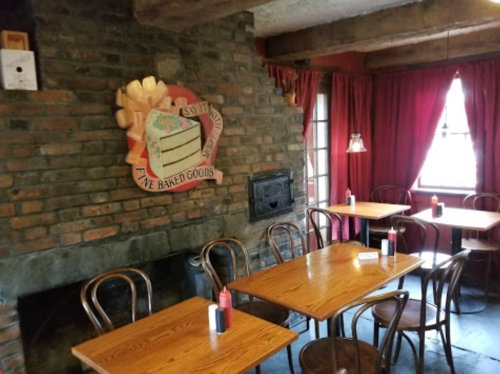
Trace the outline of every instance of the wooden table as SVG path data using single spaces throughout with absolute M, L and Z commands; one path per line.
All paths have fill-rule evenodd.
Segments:
M 72 353 L 99 373 L 107 374 L 172 373 L 228 373 L 245 373 L 297 339 L 297 333 L 241 312 L 234 310 L 234 326 L 221 335 L 208 329 L 208 306 L 214 303 L 196 296 L 150 316 L 72 348 Z
M 421 266 L 425 260 L 420 258 L 398 253 L 394 259 L 387 256 L 379 256 L 378 260 L 358 260 L 358 253 L 372 251 L 381 254 L 379 250 L 347 244 L 334 244 L 306 255 L 235 281 L 227 285 L 230 289 L 257 297 L 264 300 L 277 304 L 319 321 L 323 321 L 332 316 L 338 309 L 359 298 L 363 298 L 381 287 Z
M 452 239 L 451 248 L 452 254 L 456 254 L 462 250 L 462 230 L 486 231 L 500 223 L 500 213 L 477 210 L 458 208 L 451 208 L 445 207 L 442 217 L 432 217 L 432 209 L 428 209 L 411 216 L 420 219 L 424 221 L 452 227 Z M 484 309 L 486 305 L 483 300 L 471 295 L 460 294 L 460 311 L 463 313 L 476 313 Z M 454 307 L 453 311 L 458 310 Z
M 360 239 L 368 248 L 369 244 L 369 219 L 377 220 L 391 216 L 405 211 L 411 209 L 411 206 L 403 205 L 381 203 L 369 202 L 356 202 L 355 205 L 339 204 L 326 208 L 327 210 L 340 215 L 360 218 L 361 227 L 360 230 Z

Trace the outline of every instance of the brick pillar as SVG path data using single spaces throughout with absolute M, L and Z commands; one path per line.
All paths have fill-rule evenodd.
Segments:
M 11 301 L 5 301 L 0 298 L 0 366 L 3 374 L 22 374 L 26 373 L 25 366 L 24 367 L 25 362 L 21 337 L 19 318 L 17 310 L 17 302 Z

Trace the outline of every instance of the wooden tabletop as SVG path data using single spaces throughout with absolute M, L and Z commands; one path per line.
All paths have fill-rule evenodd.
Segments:
M 195 297 L 133 323 L 72 348 L 72 353 L 99 373 L 108 374 L 123 374 L 204 373 L 245 373 L 297 339 L 299 334 L 287 329 L 235 310 L 233 315 L 234 325 L 223 334 L 219 335 L 208 328 L 208 306 L 214 303 L 201 298 Z
M 382 286 L 406 274 L 420 266 L 425 260 L 416 257 L 398 253 L 395 258 L 380 255 L 380 251 L 370 248 L 346 244 L 336 244 L 313 252 L 309 254 L 270 268 L 247 277 L 239 279 L 229 284 L 229 288 L 285 307 L 320 321 L 324 320 L 333 315 L 339 308 L 356 299 L 365 297 Z M 358 252 L 379 252 L 379 260 L 358 260 Z
M 457 208 L 451 208 L 445 207 L 443 215 L 439 217 L 432 217 L 432 213 L 431 209 L 427 209 L 412 216 L 413 217 L 421 219 L 427 222 L 432 222 L 461 229 L 466 229 L 478 231 L 486 231 L 500 223 L 500 213 L 476 210 Z
M 339 204 L 325 208 L 330 211 L 345 216 L 356 217 L 376 220 L 400 213 L 405 211 L 411 209 L 411 206 L 403 205 L 381 203 L 369 202 L 356 202 L 355 205 Z

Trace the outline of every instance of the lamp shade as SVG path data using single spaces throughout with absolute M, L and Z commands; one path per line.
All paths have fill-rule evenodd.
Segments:
M 360 134 L 356 129 L 351 136 L 350 143 L 349 141 L 349 146 L 346 152 L 348 153 L 352 153 L 365 152 L 367 151 L 365 147 L 364 146 L 363 141 Z

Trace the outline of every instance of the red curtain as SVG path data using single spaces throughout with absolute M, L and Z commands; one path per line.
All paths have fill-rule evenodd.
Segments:
M 500 193 L 500 137 L 500 59 L 493 60 L 468 63 L 460 65 L 459 71 L 465 98 L 465 104 L 468 122 L 476 156 L 477 174 L 476 192 L 487 192 Z M 493 272 L 500 281 L 500 257 L 496 254 L 493 258 L 494 265 Z M 497 232 L 493 232 L 493 239 L 496 239 Z
M 274 78 L 275 80 L 275 85 L 278 89 L 279 88 L 283 89 L 283 81 L 285 74 L 286 71 L 291 69 L 290 67 L 271 64 L 267 64 L 269 75 L 269 76 Z
M 465 104 L 468 122 L 476 156 L 477 172 L 477 192 L 493 192 L 500 193 L 500 143 L 500 59 L 462 64 L 459 68 L 460 76 L 465 97 Z
M 321 73 L 318 71 L 303 69 L 297 69 L 298 79 L 296 89 L 296 103 L 303 108 L 303 123 L 304 129 L 303 133 L 305 138 L 313 116 L 313 111 L 317 95 Z
M 366 74 L 346 73 L 334 73 L 332 80 L 331 117 L 331 138 L 330 142 L 331 150 L 331 165 L 330 176 L 331 180 L 330 205 L 345 203 L 345 192 L 349 186 L 357 201 L 369 201 L 371 188 L 372 145 L 371 136 L 372 77 Z M 350 154 L 346 152 L 351 135 L 355 128 L 355 124 L 360 133 L 368 152 Z M 346 219 L 344 226 L 344 238 L 349 238 L 349 226 Z M 359 232 L 359 223 L 356 219 L 356 232 Z
M 394 73 L 386 73 L 379 76 L 376 82 L 375 96 L 373 144 L 373 186 L 377 187 L 385 184 L 398 184 L 410 189 L 416 180 L 419 174 L 433 140 L 438 122 L 444 108 L 446 100 L 446 96 L 456 72 L 457 68 L 453 66 L 442 67 Z

